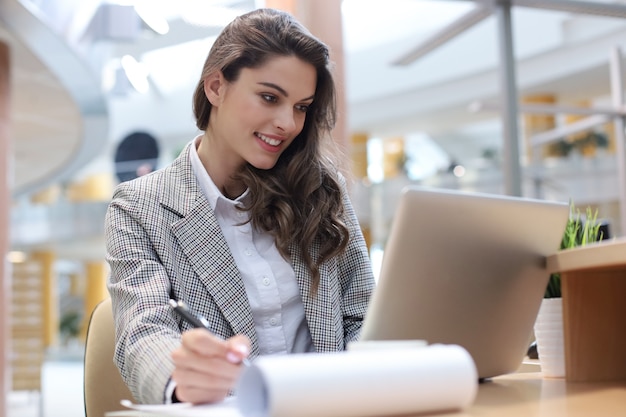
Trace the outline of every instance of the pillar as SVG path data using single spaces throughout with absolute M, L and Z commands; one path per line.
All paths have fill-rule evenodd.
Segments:
M 107 173 L 91 174 L 80 181 L 70 183 L 66 191 L 66 198 L 71 202 L 105 202 L 110 201 L 114 187 L 112 174 Z
M 11 277 L 7 256 L 9 243 L 8 238 L 9 225 L 10 191 L 10 158 L 12 154 L 9 131 L 10 123 L 10 62 L 8 45 L 0 40 L 0 201 L 6 202 L 0 205 L 0 415 L 8 415 L 8 405 L 6 401 L 10 388 L 9 350 L 10 344 L 10 324 L 9 319 L 11 315 L 9 309 L 11 297 Z
M 32 258 L 41 265 L 42 299 L 42 316 L 44 336 L 44 347 L 58 346 L 59 338 L 59 326 L 60 322 L 59 315 L 59 300 L 58 292 L 57 277 L 54 266 L 56 259 L 55 253 L 51 251 L 41 251 L 32 253 Z
M 84 298 L 84 314 L 83 323 L 81 330 L 80 339 L 85 342 L 88 323 L 92 313 L 96 306 L 103 300 L 109 296 L 106 286 L 106 281 L 108 273 L 107 264 L 103 261 L 86 261 L 85 266 L 86 284 Z
M 371 188 L 368 177 L 368 165 L 367 144 L 369 139 L 369 135 L 365 133 L 354 133 L 350 135 L 350 155 L 349 162 L 351 166 L 350 171 L 357 182 L 353 186 L 352 190 L 353 198 L 355 193 L 358 195 L 370 195 L 366 202 L 361 198 L 361 206 L 355 205 L 360 225 L 367 247 L 371 248 L 373 243 L 372 228 L 372 217 L 370 200 L 371 198 Z M 352 203 L 358 203 L 358 200 Z
M 525 113 L 523 116 L 523 127 L 525 142 L 525 158 L 533 160 L 533 155 L 539 157 L 554 156 L 558 156 L 559 152 L 559 148 L 557 144 L 552 143 L 544 146 L 541 151 L 533 150 L 528 140 L 532 136 L 539 133 L 556 128 L 556 122 L 554 114 L 538 113 L 540 114 Z M 548 94 L 539 94 L 527 96 L 522 98 L 522 103 L 529 104 L 533 104 L 552 105 L 556 104 L 556 99 L 554 95 Z
M 305 22 L 308 28 L 325 43 L 330 47 L 330 57 L 334 66 L 334 70 L 333 74 L 337 90 L 337 119 L 335 128 L 333 132 L 333 137 L 347 155 L 349 147 L 345 74 L 343 38 L 343 31 L 341 7 L 341 1 L 337 0 L 302 0 L 300 13 L 305 16 Z
M 288 12 L 295 16 L 298 16 L 296 4 L 297 0 L 265 0 L 265 7 L 283 10 Z
M 11 356 L 9 361 L 11 369 L 11 391 L 41 391 L 42 368 L 46 349 L 45 336 L 44 305 L 43 301 L 44 285 L 43 267 L 41 261 L 25 254 L 27 256 L 11 256 L 12 268 L 12 282 L 11 289 L 13 300 L 11 304 Z
M 350 153 L 351 171 L 355 178 L 359 180 L 366 179 L 368 175 L 367 143 L 369 139 L 369 135 L 365 133 L 353 133 L 350 137 Z
M 611 154 L 615 154 L 616 152 L 616 138 L 615 129 L 613 121 L 604 124 L 602 129 L 605 134 L 606 134 L 608 143 L 607 150 L 607 152 Z
M 70 273 L 69 278 L 70 284 L 69 295 L 73 297 L 81 297 L 84 293 L 84 282 L 83 278 L 80 274 L 76 273 Z
M 30 200 L 31 204 L 36 205 L 40 204 L 43 205 L 51 205 L 57 202 L 59 196 L 61 192 L 60 190 L 60 186 L 55 184 L 50 186 L 45 189 L 35 193 L 30 196 Z
M 404 137 L 392 137 L 388 138 L 385 138 L 383 142 L 383 167 L 385 180 L 397 177 L 403 174 L 404 170 L 404 165 L 406 161 Z

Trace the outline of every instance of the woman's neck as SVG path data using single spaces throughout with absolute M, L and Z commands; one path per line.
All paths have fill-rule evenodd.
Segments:
M 202 137 L 197 148 L 197 153 L 202 164 L 213 182 L 223 195 L 232 200 L 242 194 L 245 190 L 245 185 L 239 181 L 232 179 L 240 167 L 229 164 L 228 158 L 219 157 L 223 153 L 213 147 L 220 146 L 211 140 L 209 135 L 206 132 Z

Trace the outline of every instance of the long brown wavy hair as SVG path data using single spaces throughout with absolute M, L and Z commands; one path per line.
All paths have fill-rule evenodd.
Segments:
M 205 62 L 200 80 L 194 93 L 193 106 L 197 128 L 206 131 L 212 107 L 204 92 L 204 78 L 219 69 L 229 83 L 236 81 L 242 68 L 257 68 L 276 56 L 294 56 L 316 67 L 317 79 L 314 101 L 307 112 L 303 130 L 283 153 L 273 168 L 264 171 L 248 164 L 236 175 L 250 190 L 251 199 L 246 205 L 253 226 L 274 235 L 278 250 L 287 260 L 292 256 L 291 249 L 296 247 L 312 275 L 312 288 L 317 289 L 319 284 L 319 265 L 344 251 L 349 239 L 349 231 L 342 218 L 343 207 L 339 175 L 333 158 L 338 152 L 330 136 L 336 117 L 336 91 L 331 71 L 328 47 L 314 36 L 288 13 L 272 9 L 258 9 L 238 17 L 223 30 L 214 43 Z

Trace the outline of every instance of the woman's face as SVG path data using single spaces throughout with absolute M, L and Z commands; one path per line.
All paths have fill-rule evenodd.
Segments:
M 243 68 L 237 80 L 231 83 L 225 81 L 221 74 L 216 75 L 222 81 L 214 84 L 209 77 L 205 91 L 213 106 L 210 117 L 208 130 L 213 144 L 212 149 L 219 148 L 221 163 L 233 170 L 237 169 L 247 162 L 259 169 L 271 169 L 276 163 L 280 155 L 303 129 L 306 113 L 314 98 L 317 76 L 314 66 L 292 56 L 279 56 L 270 59 L 260 68 Z

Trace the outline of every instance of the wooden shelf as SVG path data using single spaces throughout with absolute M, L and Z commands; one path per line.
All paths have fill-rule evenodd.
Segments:
M 585 246 L 560 251 L 553 255 L 547 258 L 547 268 L 549 272 L 562 272 L 605 269 L 620 268 L 626 266 L 626 238 L 615 238 L 615 239 L 593 243 Z
M 37 262 L 30 261 L 14 265 L 13 270 L 12 288 L 11 351 L 12 390 L 41 391 L 41 369 L 45 355 L 43 317 L 42 304 L 43 296 L 42 292 L 43 284 L 42 268 Z
M 566 377 L 568 381 L 583 382 L 626 380 L 626 360 L 623 356 L 626 352 L 626 303 L 624 299 L 626 292 L 626 239 L 608 240 L 573 249 L 561 251 L 548 258 L 547 265 L 550 272 L 561 272 L 563 306 Z

